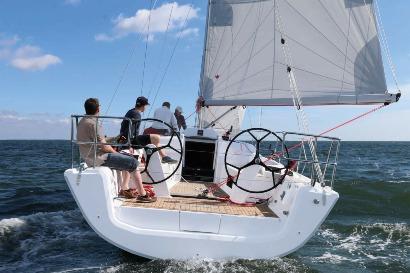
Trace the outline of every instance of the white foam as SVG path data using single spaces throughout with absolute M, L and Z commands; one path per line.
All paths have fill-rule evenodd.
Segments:
M 398 184 L 410 183 L 410 180 L 390 180 L 386 181 L 387 183 Z
M 9 219 L 4 219 L 0 221 L 0 236 L 4 236 L 8 233 L 10 233 L 14 231 L 15 230 L 20 228 L 26 224 L 25 220 L 18 218 L 11 218 Z
M 333 264 L 339 264 L 343 262 L 344 261 L 355 262 L 359 262 L 363 260 L 361 259 L 353 259 L 348 257 L 330 253 L 331 252 L 325 252 L 322 256 L 311 258 L 315 261 L 323 262 L 327 262 Z

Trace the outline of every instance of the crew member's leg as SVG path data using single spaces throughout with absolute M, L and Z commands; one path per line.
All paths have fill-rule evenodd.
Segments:
M 148 144 L 152 144 L 156 146 L 156 147 L 160 147 L 161 146 L 160 141 L 160 135 L 156 134 L 150 134 L 148 135 L 141 135 L 137 136 L 137 137 L 134 144 L 136 144 L 142 146 L 147 146 Z M 158 151 L 162 159 L 162 163 L 176 164 L 178 161 L 173 159 L 165 154 L 164 149 L 162 149 Z
M 129 189 L 130 173 L 127 171 L 123 171 L 121 172 L 122 174 L 122 184 L 120 186 L 121 190 L 127 190 Z
M 129 188 L 130 172 L 137 172 L 138 161 L 134 157 L 125 155 L 118 153 L 109 153 L 106 160 L 103 165 L 108 167 L 114 169 L 122 171 L 123 179 L 121 185 L 121 190 L 119 195 L 128 198 L 133 198 L 137 197 L 135 193 Z M 146 195 L 145 189 L 143 189 L 141 176 L 138 177 L 140 178 L 135 180 L 138 188 L 138 192 L 142 195 Z
M 149 135 L 151 144 L 152 144 L 158 147 L 160 146 L 160 136 L 157 134 L 151 134 Z M 164 149 L 163 149 L 159 151 L 161 158 L 162 158 L 166 155 L 164 151 Z
M 132 173 L 136 182 L 137 190 L 141 196 L 145 196 L 146 194 L 146 192 L 143 186 L 142 179 L 140 172 L 137 170 L 136 170 Z

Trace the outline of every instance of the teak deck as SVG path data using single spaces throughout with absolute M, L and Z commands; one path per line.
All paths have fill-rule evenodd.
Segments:
M 163 209 L 196 212 L 203 212 L 223 214 L 233 215 L 248 216 L 273 217 L 277 217 L 275 213 L 270 210 L 267 204 L 263 204 L 252 206 L 243 206 L 217 200 L 211 198 L 209 199 L 199 198 L 195 197 L 205 189 L 214 183 L 192 182 L 180 182 L 171 189 L 171 194 L 178 196 L 171 198 L 167 198 L 159 197 L 157 201 L 153 203 L 139 203 L 134 200 L 127 200 L 123 202 L 123 206 L 126 206 Z M 219 191 L 215 193 L 216 196 L 224 193 Z M 210 193 L 209 197 L 214 197 Z M 190 196 L 188 197 L 179 197 L 181 196 Z

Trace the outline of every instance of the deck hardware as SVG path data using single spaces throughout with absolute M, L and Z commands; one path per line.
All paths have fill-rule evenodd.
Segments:
M 289 216 L 289 211 L 283 211 L 283 214 L 287 216 L 288 214 Z
M 280 194 L 281 200 L 283 200 L 286 193 L 284 190 L 281 195 Z
M 317 205 L 318 204 L 321 202 L 317 199 L 315 199 L 314 198 L 313 203 Z

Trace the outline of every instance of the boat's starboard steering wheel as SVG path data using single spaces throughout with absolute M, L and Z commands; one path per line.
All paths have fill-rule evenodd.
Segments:
M 228 176 L 228 184 L 234 184 L 240 189 L 246 192 L 251 193 L 264 193 L 269 191 L 275 188 L 281 184 L 288 173 L 289 169 L 289 162 L 282 167 L 278 168 L 279 167 L 270 166 L 266 164 L 266 159 L 261 158 L 261 142 L 269 138 L 272 139 L 278 143 L 283 147 L 285 158 L 289 158 L 288 150 L 282 139 L 275 133 L 267 129 L 263 128 L 250 128 L 239 133 L 232 139 L 228 145 L 226 150 L 224 159 L 225 167 L 226 172 Z M 240 175 L 242 170 L 253 165 L 258 165 L 263 167 L 272 174 L 272 186 L 266 189 L 260 190 L 253 190 L 242 186 L 238 184 L 238 179 Z M 235 164 L 228 162 L 228 156 L 233 143 L 238 143 L 238 139 L 246 134 L 251 137 L 251 138 L 255 144 L 255 154 L 252 160 L 242 166 L 236 166 Z M 229 170 L 228 166 L 233 168 L 237 171 L 236 175 L 231 174 Z M 275 180 L 275 174 L 281 174 L 279 178 Z M 273 152 L 269 155 L 272 159 L 275 154 Z M 262 133 L 262 137 L 255 136 Z M 283 169 L 285 171 L 282 173 Z
M 169 130 L 170 134 L 170 138 L 167 144 L 157 147 L 152 147 L 137 145 L 133 145 L 133 147 L 139 149 L 143 148 L 145 152 L 145 164 L 144 168 L 141 172 L 141 175 L 145 173 L 151 181 L 143 181 L 144 184 L 158 184 L 163 182 L 167 180 L 173 176 L 178 170 L 181 164 L 182 160 L 183 151 L 183 147 L 179 132 L 177 132 L 167 123 L 157 119 L 147 118 L 139 120 L 140 124 L 145 121 L 146 122 L 158 122 L 165 125 Z M 178 163 L 175 164 L 176 166 L 174 170 L 168 175 L 162 179 L 158 180 L 154 179 L 148 169 L 148 167 L 151 161 L 152 155 L 157 152 L 166 148 L 170 149 L 174 151 L 179 154 Z M 179 147 L 176 148 L 172 146 L 172 141 L 175 137 L 178 141 L 177 142 Z

